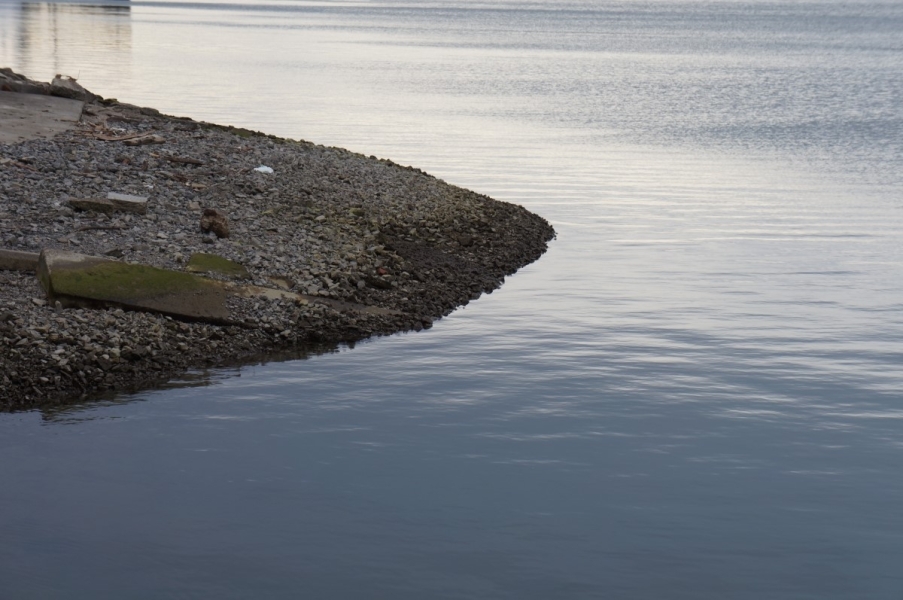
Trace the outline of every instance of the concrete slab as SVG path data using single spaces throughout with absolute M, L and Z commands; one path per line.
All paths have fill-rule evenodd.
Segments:
M 37 275 L 50 301 L 58 301 L 65 307 L 98 308 L 114 307 L 158 313 L 189 321 L 203 321 L 218 324 L 239 324 L 226 306 L 227 298 L 234 297 L 288 300 L 303 304 L 311 302 L 322 303 L 340 311 L 350 310 L 368 314 L 397 315 L 398 311 L 300 294 L 286 290 L 218 281 L 190 273 L 128 263 L 61 250 L 46 249 L 41 252 L 37 268 Z
M 44 95 L 9 92 L 0 92 L 0 143 L 9 144 L 31 139 L 48 138 L 67 130 L 72 129 L 81 117 L 84 102 L 75 100 Z
M 147 209 L 148 197 L 112 192 L 108 192 L 106 199 L 112 202 L 116 209 L 137 214 L 147 214 Z
M 35 253 L 11 250 L 4 250 L 0 249 L 0 270 L 29 271 L 35 271 L 39 260 L 39 254 Z
M 230 323 L 230 314 L 225 302 L 229 292 L 223 283 L 187 273 L 127 263 L 60 250 L 45 249 L 40 256 L 37 275 L 50 301 L 60 301 L 64 307 L 114 307 L 158 313 L 185 320 Z

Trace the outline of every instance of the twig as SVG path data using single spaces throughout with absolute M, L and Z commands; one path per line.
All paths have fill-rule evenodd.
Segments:
M 112 136 L 108 135 L 100 134 L 95 135 L 95 138 L 102 141 L 123 141 L 147 136 L 152 135 L 152 132 L 140 132 L 119 136 Z
M 197 159 L 189 157 L 173 156 L 165 156 L 164 158 L 169 161 L 175 163 L 187 164 L 194 165 L 202 165 L 206 164 L 204 161 Z
M 81 226 L 74 231 L 79 232 L 91 230 L 122 230 L 126 227 L 122 226 Z

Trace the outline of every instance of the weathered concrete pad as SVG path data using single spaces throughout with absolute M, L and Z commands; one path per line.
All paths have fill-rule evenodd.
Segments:
M 43 95 L 0 91 L 0 143 L 9 144 L 31 139 L 48 138 L 68 129 L 72 129 L 81 117 L 84 102 L 80 101 Z
M 94 307 L 114 307 L 160 313 L 184 320 L 230 323 L 230 314 L 225 302 L 229 292 L 224 284 L 192 274 L 121 262 L 59 250 L 45 249 L 40 256 L 37 275 L 49 299 L 53 301 L 60 301 L 63 306 Z
M 4 250 L 0 249 L 0 270 L 29 271 L 36 271 L 40 254 L 35 253 L 10 250 Z
M 250 279 L 250 274 L 244 266 L 238 263 L 214 254 L 204 253 L 196 253 L 192 254 L 186 266 L 187 271 L 195 273 L 217 273 L 227 277 L 239 279 Z

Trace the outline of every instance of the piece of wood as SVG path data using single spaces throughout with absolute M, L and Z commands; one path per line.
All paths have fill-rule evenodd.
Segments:
M 169 161 L 174 163 L 196 165 L 200 166 L 206 164 L 204 161 L 197 159 L 189 157 L 173 156 L 165 156 L 164 158 Z

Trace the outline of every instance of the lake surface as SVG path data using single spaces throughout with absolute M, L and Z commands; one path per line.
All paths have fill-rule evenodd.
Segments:
M 443 598 L 894 599 L 903 597 L 903 70 L 903 6 L 898 2 L 616 0 L 612 1 L 131 2 L 101 5 L 0 2 L 0 63 L 45 80 L 62 71 L 100 94 L 169 112 L 342 147 L 417 166 L 447 181 L 525 206 L 551 220 L 559 235 L 545 256 L 487 295 L 423 332 L 383 338 L 303 360 L 192 374 L 171 387 L 61 410 L 0 415 L 0 599 L 210 598 Z

